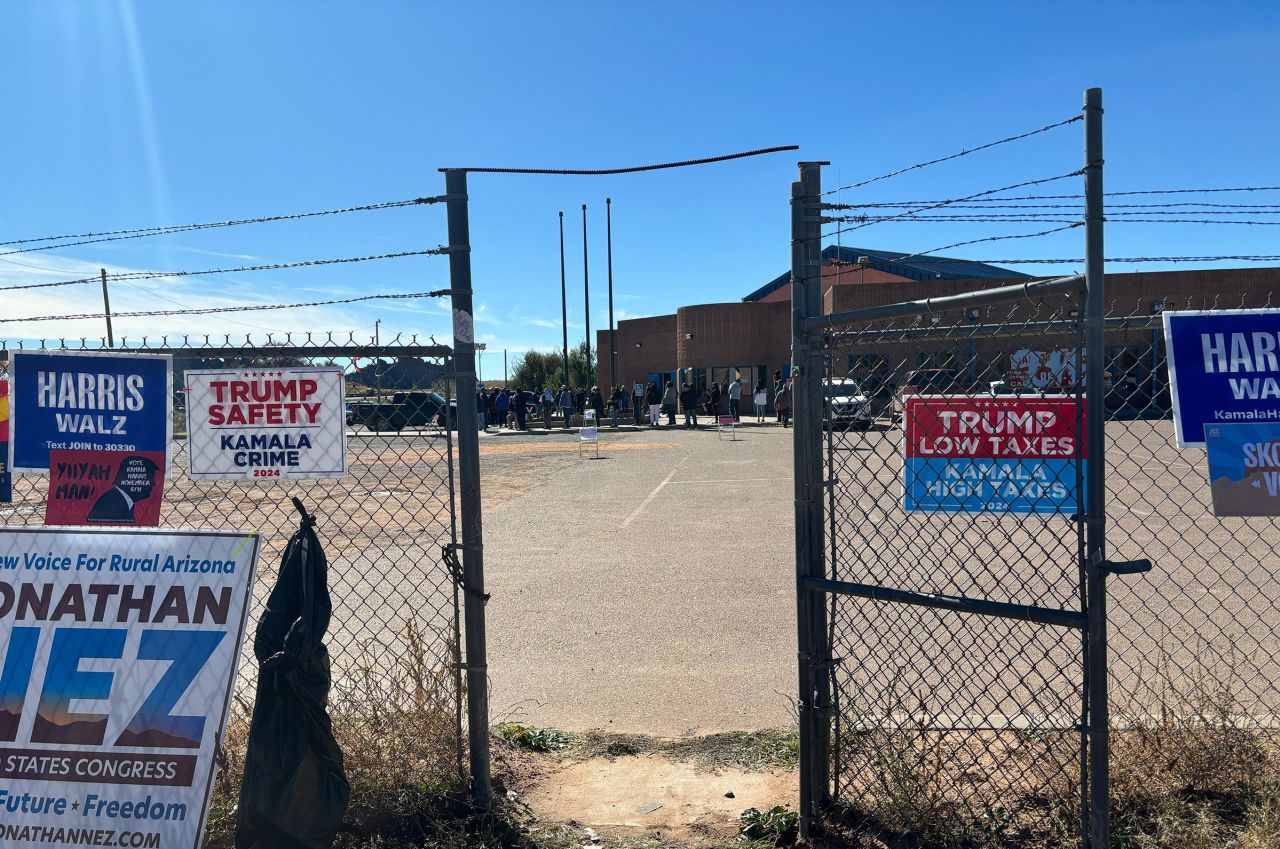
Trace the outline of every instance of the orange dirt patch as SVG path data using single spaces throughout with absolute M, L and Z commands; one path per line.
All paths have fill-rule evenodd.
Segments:
M 784 803 L 794 810 L 798 803 L 797 773 L 778 770 L 766 772 L 731 768 L 703 769 L 656 754 L 612 759 L 596 758 L 557 765 L 530 779 L 534 782 L 519 795 L 542 821 L 575 822 L 607 834 L 624 835 L 657 831 L 694 844 L 705 841 L 721 841 L 738 833 L 738 817 L 747 807 L 767 808 Z

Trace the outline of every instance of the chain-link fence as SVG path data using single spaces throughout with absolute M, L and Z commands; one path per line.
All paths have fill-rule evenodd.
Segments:
M 1084 309 L 1076 296 L 961 308 L 859 324 L 828 336 L 824 388 L 828 579 L 913 594 L 917 603 L 895 604 L 833 592 L 829 601 L 832 672 L 834 796 L 887 828 L 916 832 L 943 842 L 1015 829 L 1046 837 L 1079 834 L 1086 736 L 1082 621 L 1048 622 L 1054 610 L 1083 615 L 1084 576 L 1080 511 L 1085 473 L 1081 329 L 1073 317 Z M 975 614 L 919 605 L 934 598 L 973 600 Z M 1012 618 L 1016 611 L 978 608 L 993 603 L 1045 614 L 1039 618 Z
M 829 334 L 826 341 L 824 458 L 828 483 L 825 552 L 828 579 L 886 588 L 879 600 L 834 593 L 830 597 L 833 797 L 871 822 L 940 841 L 1079 842 L 1083 793 L 1087 785 L 1087 701 L 1083 633 L 1076 628 L 892 602 L 892 591 L 1084 612 L 1083 528 L 1074 515 L 1088 460 L 1082 454 L 1038 473 L 1019 463 L 994 473 L 989 460 L 954 458 L 982 454 L 981 440 L 1019 429 L 1000 407 L 1033 413 L 1038 405 L 1083 402 L 1082 304 L 1061 295 L 996 306 L 928 312 L 860 324 Z M 1113 833 L 1125 834 L 1138 784 L 1173 769 L 1187 798 L 1227 798 L 1260 765 L 1257 741 L 1274 736 L 1280 700 L 1280 595 L 1270 563 L 1280 535 L 1269 518 L 1220 518 L 1213 514 L 1205 449 L 1175 447 L 1161 311 L 1268 306 L 1269 292 L 1245 291 L 1222 295 L 1108 299 L 1104 356 L 1107 561 L 1152 561 L 1151 572 L 1112 575 L 1107 584 Z M 967 414 L 978 442 L 970 446 L 939 444 L 962 429 Z M 1160 759 L 1192 761 L 1191 736 L 1205 762 L 1161 765 Z M 1027 448 L 1043 456 L 1044 441 Z
M 456 583 L 453 438 L 456 421 L 449 350 L 439 346 L 367 343 L 308 335 L 302 343 L 290 338 L 259 345 L 231 341 L 132 346 L 124 350 L 173 355 L 173 432 L 160 527 L 259 531 L 261 544 L 250 627 L 256 622 L 275 579 L 286 544 L 299 522 L 290 498 L 297 496 L 318 519 L 317 530 L 327 554 L 334 615 L 327 638 L 334 676 L 329 709 L 353 779 L 353 805 L 360 805 L 361 777 L 372 775 L 393 783 L 398 774 L 415 784 L 454 784 L 463 774 L 463 731 L 458 588 Z M 182 377 L 187 370 L 213 368 L 266 368 L 284 366 L 337 366 L 345 372 L 348 475 L 338 479 L 195 481 L 190 478 Z M 234 782 L 240 766 L 257 671 L 247 639 L 222 759 L 223 782 Z M 13 503 L 0 504 L 0 526 L 43 525 L 48 478 L 24 473 L 13 479 Z M 92 350 L 60 344 L 36 346 L 38 350 Z M 0 350 L 0 378 L 7 376 L 7 354 Z

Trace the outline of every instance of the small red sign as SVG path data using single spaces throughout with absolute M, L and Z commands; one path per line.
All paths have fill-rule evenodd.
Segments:
M 55 450 L 50 452 L 49 489 L 45 519 L 45 525 L 158 527 L 163 496 L 165 452 L 135 452 L 88 450 Z

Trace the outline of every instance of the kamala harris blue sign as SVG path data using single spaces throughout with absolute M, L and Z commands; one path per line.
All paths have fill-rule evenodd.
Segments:
M 10 466 L 15 471 L 47 472 L 51 450 L 154 451 L 167 453 L 171 435 L 172 361 L 169 355 L 96 352 L 34 352 L 10 351 Z
M 1178 448 L 1205 446 L 1205 425 L 1237 423 L 1280 422 L 1280 309 L 1239 309 L 1229 310 L 1165 312 L 1163 316 L 1170 389 Z

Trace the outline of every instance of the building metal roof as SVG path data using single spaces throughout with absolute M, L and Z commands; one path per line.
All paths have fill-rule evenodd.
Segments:
M 1030 278 L 1031 275 L 984 263 L 934 255 L 922 255 L 845 246 L 831 245 L 822 250 L 821 257 L 823 263 L 834 261 L 856 263 L 859 257 L 868 257 L 867 267 L 916 281 L 990 279 L 1013 280 Z M 792 273 L 788 271 L 743 298 L 745 302 L 758 301 L 789 283 Z

